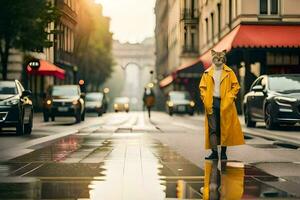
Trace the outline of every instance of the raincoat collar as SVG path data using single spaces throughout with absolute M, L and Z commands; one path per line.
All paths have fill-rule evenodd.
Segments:
M 231 71 L 231 70 L 225 63 L 222 68 L 222 70 L 221 81 L 219 82 L 222 82 L 224 78 L 229 74 L 227 73 Z M 213 65 L 205 71 L 209 75 L 213 78 L 214 73 L 215 65 Z

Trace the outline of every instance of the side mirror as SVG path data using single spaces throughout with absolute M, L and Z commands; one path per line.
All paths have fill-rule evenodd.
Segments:
M 29 90 L 24 90 L 22 93 L 22 97 L 27 97 L 32 95 L 32 92 Z
M 252 90 L 256 92 L 262 92 L 264 88 L 263 87 L 262 85 L 257 85 L 253 87 Z

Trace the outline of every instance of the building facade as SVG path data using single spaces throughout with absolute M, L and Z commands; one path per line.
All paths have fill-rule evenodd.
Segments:
M 209 49 L 215 49 L 220 51 L 224 49 L 228 51 L 227 56 L 229 65 L 236 73 L 241 83 L 240 102 L 246 92 L 248 92 L 254 80 L 259 76 L 263 74 L 286 73 L 300 73 L 300 55 L 299 42 L 300 16 L 300 1 L 286 0 L 255 0 L 251 1 L 243 0 L 202 0 L 200 3 L 200 21 L 199 19 L 200 34 L 199 38 L 201 55 L 200 60 L 203 62 L 206 69 L 209 65 L 210 54 Z
M 55 4 L 61 12 L 61 16 L 59 20 L 55 25 L 57 30 L 58 30 L 59 34 L 55 35 L 54 50 L 54 64 L 55 64 L 63 68 L 66 72 L 66 77 L 63 83 L 73 83 L 77 82 L 76 71 L 77 71 L 76 60 L 74 55 L 75 31 L 77 23 L 78 7 L 78 0 L 55 0 Z
M 198 106 L 200 106 L 200 101 L 197 101 L 198 91 L 195 89 L 200 77 L 202 69 L 201 66 L 199 68 L 198 59 L 200 54 L 199 47 L 199 19 L 200 15 L 199 10 L 199 4 L 198 0 L 157 0 L 155 8 L 156 22 L 156 55 L 157 79 L 158 77 L 160 87 L 162 88 L 165 95 L 170 91 L 175 90 L 187 90 L 195 100 Z M 192 69 L 184 70 L 191 65 Z
M 168 46 L 168 21 L 169 17 L 168 12 L 168 1 L 158 1 L 160 0 L 156 1 L 155 10 L 156 17 L 155 38 L 155 48 L 156 62 L 155 60 L 156 71 L 158 75 L 158 79 L 163 79 L 168 73 L 168 53 L 169 55 Z
M 156 21 L 156 60 L 158 76 L 160 80 L 165 77 L 169 74 L 176 69 L 181 66 L 187 65 L 194 62 L 198 58 L 199 54 L 199 17 L 198 0 L 158 0 L 155 7 Z
M 173 57 L 171 67 L 181 66 L 179 60 L 183 59 L 177 46 L 177 54 L 172 52 L 172 47 L 176 42 L 180 41 L 188 45 L 195 40 L 198 46 L 198 61 L 202 64 L 202 68 L 205 69 L 211 65 L 211 59 L 210 50 L 214 49 L 218 51 L 227 50 L 228 65 L 235 71 L 241 83 L 242 88 L 240 94 L 240 100 L 249 89 L 254 79 L 262 74 L 285 73 L 300 73 L 300 45 L 299 41 L 300 33 L 300 1 L 287 0 L 199 0 L 195 2 L 188 0 L 174 0 L 169 2 L 169 33 L 168 37 L 169 45 L 169 58 Z M 197 41 L 190 33 L 185 36 L 186 30 L 193 30 L 193 25 L 188 29 L 183 25 L 192 20 L 182 20 L 181 33 L 175 27 L 181 27 L 174 22 L 178 15 L 180 5 L 188 10 L 182 12 L 185 13 L 183 18 L 197 18 Z M 168 77 L 166 74 L 164 79 L 160 82 L 163 89 L 167 86 L 176 84 L 177 70 L 175 70 L 176 74 L 172 70 Z M 194 6 L 198 7 L 198 12 L 191 10 Z M 186 67 L 187 68 L 194 67 L 194 64 Z

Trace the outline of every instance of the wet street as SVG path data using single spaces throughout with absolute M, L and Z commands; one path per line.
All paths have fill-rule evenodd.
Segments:
M 84 123 L 74 124 L 72 118 L 58 118 L 56 122 L 43 123 L 40 116 L 36 116 L 34 129 L 31 136 L 17 136 L 9 131 L 4 131 L 0 138 L 0 199 L 68 199 L 141 200 L 182 199 L 300 199 L 300 162 L 298 142 L 295 138 L 293 144 L 268 137 L 259 137 L 264 132 L 261 127 L 245 131 L 246 145 L 229 148 L 228 154 L 229 158 L 228 162 L 205 161 L 204 157 L 210 152 L 204 150 L 203 121 L 203 116 L 176 116 L 170 117 L 164 113 L 154 112 L 151 121 L 147 118 L 146 113 L 138 112 L 129 113 L 109 113 L 101 117 L 89 115 Z M 297 130 L 289 130 L 289 134 L 300 134 Z M 289 135 L 288 140 L 298 136 Z

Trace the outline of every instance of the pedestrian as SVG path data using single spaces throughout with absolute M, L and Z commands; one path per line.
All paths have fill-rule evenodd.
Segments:
M 144 106 L 145 107 L 147 108 L 149 120 L 151 117 L 151 108 L 154 106 L 155 102 L 155 95 L 153 89 L 150 87 L 145 87 L 144 92 L 143 98 Z
M 226 50 L 219 52 L 212 50 L 211 52 L 213 65 L 204 72 L 199 85 L 200 93 L 205 109 L 205 149 L 212 149 L 212 153 L 204 159 L 210 159 L 212 160 L 219 159 L 218 150 L 218 145 L 221 145 L 221 160 L 227 160 L 226 149 L 227 151 L 227 146 L 244 145 L 244 139 L 235 104 L 235 100 L 240 88 L 238 81 L 234 72 L 226 64 Z

